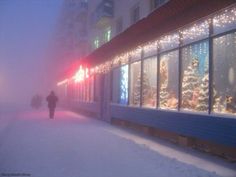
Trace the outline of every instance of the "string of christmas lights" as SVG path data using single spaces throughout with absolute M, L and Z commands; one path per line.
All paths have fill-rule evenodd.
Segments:
M 233 9 L 228 9 L 223 12 L 223 13 L 218 15 L 213 18 L 213 26 L 217 28 L 217 27 L 219 28 L 223 28 L 228 25 L 235 23 L 236 23 L 236 8 L 231 8 Z
M 209 20 L 207 20 L 203 21 L 204 22 L 194 24 L 190 27 L 183 30 L 180 30 L 180 32 L 182 36 L 181 40 L 184 41 L 188 40 L 192 40 L 204 37 L 207 37 L 209 34 Z
M 179 34 L 177 33 L 173 33 L 175 34 L 172 34 L 161 37 L 159 41 L 158 40 L 159 44 L 160 50 L 171 48 L 176 47 L 179 45 Z
M 143 45 L 142 47 L 144 52 L 144 56 L 152 55 L 152 54 L 157 52 L 157 49 L 158 41 L 156 40 L 157 41 L 149 42 L 148 43 Z

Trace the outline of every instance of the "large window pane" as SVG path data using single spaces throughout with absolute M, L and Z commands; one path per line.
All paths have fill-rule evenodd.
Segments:
M 147 107 L 156 107 L 157 87 L 157 61 L 156 57 L 151 57 L 153 58 L 146 59 L 144 60 L 143 65 L 143 72 L 142 89 L 142 106 Z
M 236 71 L 236 59 L 235 61 L 236 53 L 236 33 L 231 33 L 214 39 L 213 42 L 213 61 L 214 65 L 213 78 L 213 110 L 214 112 L 223 113 L 229 113 L 231 114 L 236 113 L 236 81 L 235 77 Z
M 176 50 L 160 56 L 160 108 L 165 109 L 177 109 L 178 105 L 178 75 L 179 71 L 178 66 L 178 58 L 179 54 L 178 50 Z
M 120 104 L 122 104 L 127 105 L 128 103 L 128 65 L 124 65 L 126 66 L 122 66 L 120 72 L 121 70 L 120 75 Z
M 132 63 L 130 67 L 130 100 L 129 98 L 130 102 L 130 105 L 135 106 L 139 106 L 140 104 L 140 99 L 141 83 L 141 63 L 140 61 L 138 62 Z
M 185 110 L 198 111 L 208 111 L 208 100 L 209 94 L 208 90 L 209 78 L 208 70 L 209 66 L 208 62 L 209 58 L 209 46 L 208 41 L 204 41 L 199 43 L 191 45 L 190 45 L 182 49 L 182 71 L 183 75 L 182 80 L 182 103 L 181 108 Z
M 120 95 L 119 91 L 120 87 L 119 88 L 120 82 L 120 68 L 117 68 L 113 70 L 112 73 L 112 102 L 115 103 L 119 103 L 119 93 Z
M 126 105 L 128 104 L 128 65 L 126 65 L 119 68 L 113 70 L 112 77 L 112 102 L 114 103 L 118 103 Z

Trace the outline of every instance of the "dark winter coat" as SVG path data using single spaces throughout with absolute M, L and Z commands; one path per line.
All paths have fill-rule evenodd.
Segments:
M 53 95 L 55 94 L 50 94 L 49 97 L 48 95 L 46 99 L 48 103 L 48 107 L 51 109 L 55 108 L 56 106 L 56 104 L 58 100 L 57 96 Z

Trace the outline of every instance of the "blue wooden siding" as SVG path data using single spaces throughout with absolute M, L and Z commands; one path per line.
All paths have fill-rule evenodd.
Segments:
M 227 146 L 236 147 L 236 119 L 232 118 L 209 115 L 203 115 L 187 113 L 150 109 L 143 109 L 139 108 L 127 107 L 116 105 L 111 105 L 111 117 L 129 121 L 148 126 L 176 133 L 182 135 L 199 138 L 200 139 L 205 140 L 219 144 L 222 144 Z

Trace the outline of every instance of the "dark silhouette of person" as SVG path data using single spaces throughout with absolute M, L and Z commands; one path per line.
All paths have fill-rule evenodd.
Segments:
M 41 95 L 37 94 L 33 96 L 31 100 L 31 104 L 30 102 L 32 108 L 39 109 L 42 105 L 42 101 L 43 99 Z
M 46 98 L 46 99 L 48 103 L 49 112 L 49 116 L 52 120 L 54 118 L 54 114 L 56 106 L 57 101 L 58 103 L 58 98 L 52 90 L 50 93 Z

